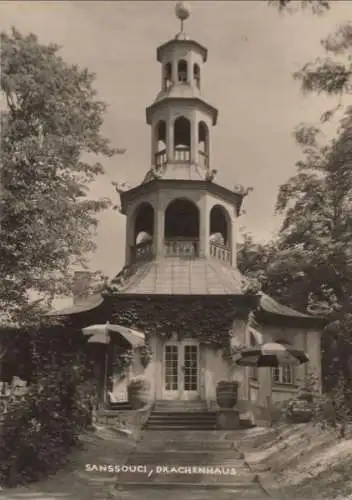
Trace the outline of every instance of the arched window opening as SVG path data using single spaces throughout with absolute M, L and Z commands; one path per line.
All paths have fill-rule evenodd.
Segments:
M 197 87 L 200 88 L 200 67 L 196 62 L 193 66 L 193 77 Z
M 175 120 L 174 125 L 174 160 L 182 162 L 190 162 L 191 131 L 191 126 L 190 121 L 186 118 L 181 116 Z
M 176 199 L 169 204 L 165 213 L 165 232 L 164 230 L 165 240 L 198 240 L 199 236 L 199 211 L 197 206 L 192 202 L 186 199 Z
M 228 247 L 230 246 L 230 236 L 231 231 L 230 222 L 230 218 L 226 210 L 222 206 L 216 205 L 212 209 L 210 213 L 210 240 Z
M 183 59 L 180 59 L 178 63 L 178 81 L 183 83 L 187 83 L 188 79 L 188 72 L 187 61 Z
M 154 208 L 148 203 L 143 203 L 137 208 L 134 225 L 134 254 L 133 256 L 134 260 L 142 260 L 150 258 L 152 256 L 154 229 Z
M 210 212 L 210 239 L 209 244 L 210 256 L 227 264 L 232 264 L 231 237 L 231 220 L 229 215 L 223 207 L 219 205 L 215 205 Z
M 168 90 L 170 87 L 172 83 L 172 64 L 169 62 L 165 64 L 164 69 L 164 90 Z
M 207 126 L 202 120 L 198 125 L 198 149 L 200 160 L 201 161 L 202 161 L 204 167 L 208 167 L 209 165 L 209 131 Z
M 160 167 L 164 165 L 167 161 L 166 146 L 166 123 L 163 119 L 156 124 L 155 130 L 155 139 L 156 143 L 155 160 L 155 166 Z

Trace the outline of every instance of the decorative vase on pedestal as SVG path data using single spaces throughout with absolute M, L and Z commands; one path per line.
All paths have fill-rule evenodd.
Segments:
M 236 381 L 221 381 L 217 383 L 216 390 L 216 400 L 217 404 L 220 408 L 229 409 L 233 408 L 236 404 L 238 400 L 238 389 L 239 383 Z
M 138 409 L 142 408 L 147 405 L 150 399 L 150 383 L 147 379 L 141 378 L 133 379 L 128 386 L 128 400 L 131 405 L 132 409 Z

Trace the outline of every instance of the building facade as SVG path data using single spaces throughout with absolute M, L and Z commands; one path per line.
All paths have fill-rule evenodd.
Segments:
M 150 380 L 152 400 L 201 400 L 212 406 L 216 403 L 216 386 L 219 381 L 237 379 L 240 383 L 240 399 L 264 405 L 269 394 L 275 402 L 289 398 L 295 393 L 300 380 L 312 369 L 321 380 L 321 324 L 317 319 L 282 306 L 269 297 L 250 288 L 250 284 L 237 268 L 236 255 L 239 219 L 243 200 L 247 193 L 244 189 L 225 187 L 216 182 L 217 169 L 212 156 L 212 131 L 218 121 L 218 111 L 203 95 L 203 68 L 208 56 L 207 49 L 182 31 L 157 49 L 157 59 L 160 64 L 161 85 L 155 100 L 146 110 L 146 121 L 150 128 L 150 167 L 140 184 L 129 189 L 118 188 L 121 200 L 121 212 L 126 218 L 126 239 L 125 266 L 109 285 L 103 295 L 87 297 L 81 294 L 80 300 L 72 307 L 53 314 L 70 317 L 78 330 L 93 323 L 116 323 L 142 331 L 145 335 L 149 356 L 147 363 L 137 351 L 124 375 L 111 363 L 109 374 L 112 382 L 111 391 L 119 401 L 127 397 L 126 387 L 131 377 L 142 376 Z M 261 341 L 286 342 L 305 350 L 311 359 L 310 364 L 294 368 L 284 366 L 277 369 L 253 369 L 236 367 L 232 354 L 236 346 L 256 344 Z

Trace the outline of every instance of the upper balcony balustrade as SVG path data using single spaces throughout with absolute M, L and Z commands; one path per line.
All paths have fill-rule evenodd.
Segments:
M 191 155 L 190 148 L 186 146 L 179 146 L 172 151 L 172 157 L 170 161 L 177 163 L 191 163 Z M 154 163 L 157 168 L 166 165 L 168 162 L 167 152 L 166 148 L 157 152 L 154 157 Z M 208 167 L 208 156 L 204 151 L 200 150 L 198 152 L 198 162 L 201 166 Z
M 163 243 L 163 257 L 182 257 L 195 258 L 199 257 L 199 239 L 183 238 L 185 239 L 176 238 L 178 239 L 165 239 Z M 153 241 L 146 241 L 132 247 L 132 261 L 135 262 L 147 261 L 152 259 L 155 255 Z M 209 256 L 214 259 L 218 260 L 230 266 L 232 262 L 232 253 L 230 249 L 219 243 L 209 242 Z

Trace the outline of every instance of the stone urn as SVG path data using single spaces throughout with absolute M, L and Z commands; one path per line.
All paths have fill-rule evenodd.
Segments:
M 216 388 L 216 400 L 217 404 L 220 408 L 229 409 L 233 408 L 236 404 L 238 400 L 238 391 L 239 383 L 236 381 L 218 381 Z

